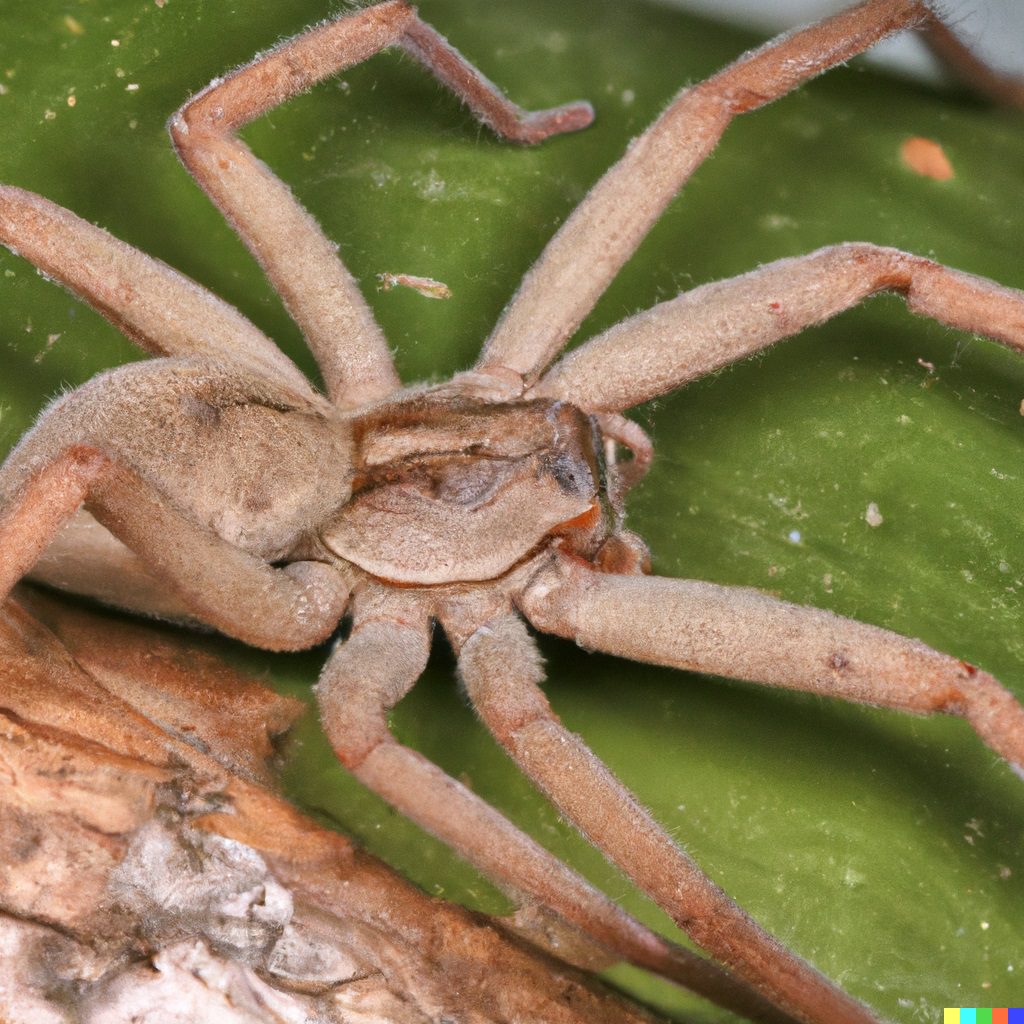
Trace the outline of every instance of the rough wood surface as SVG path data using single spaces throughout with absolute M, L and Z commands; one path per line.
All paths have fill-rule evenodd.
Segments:
M 652 1019 L 585 976 L 513 935 L 499 923 L 426 896 L 345 840 L 305 818 L 273 791 L 267 765 L 274 736 L 286 728 L 299 709 L 165 629 L 129 624 L 23 590 L 0 610 L 0 1004 L 0 1020 L 39 1024 L 149 1022 L 392 1022 L 461 1021 L 640 1022 Z

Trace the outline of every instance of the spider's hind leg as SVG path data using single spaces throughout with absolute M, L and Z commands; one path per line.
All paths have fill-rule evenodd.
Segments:
M 323 727 L 340 761 L 368 788 L 450 847 L 508 893 L 527 914 L 516 918 L 520 923 L 535 920 L 530 908 L 543 909 L 541 933 L 549 928 L 551 910 L 556 916 L 556 936 L 567 928 L 575 946 L 585 937 L 587 953 L 600 956 L 591 966 L 603 967 L 615 960 L 625 960 L 675 982 L 740 1015 L 765 1024 L 795 1024 L 793 1018 L 715 964 L 667 940 L 642 925 L 465 786 L 416 751 L 397 742 L 389 729 L 387 713 L 412 687 L 425 667 L 429 648 L 429 622 L 416 597 L 365 586 L 357 592 L 351 637 L 335 649 L 323 671 L 316 689 Z M 535 925 L 525 930 L 530 939 L 544 938 Z M 555 954 L 564 956 L 555 941 Z
M 218 365 L 186 360 L 131 364 L 100 377 L 53 405 L 0 467 L 0 600 L 31 568 L 81 506 L 138 558 L 142 573 L 155 588 L 146 595 L 142 610 L 175 618 L 187 616 L 245 642 L 270 649 L 302 649 L 322 641 L 334 629 L 348 602 L 348 584 L 337 567 L 301 558 L 303 550 L 292 538 L 302 527 L 288 517 L 258 538 L 254 519 L 237 519 L 244 502 L 231 507 L 214 504 L 225 494 L 239 493 L 244 484 L 257 485 L 268 508 L 288 513 L 288 496 L 297 490 L 296 482 L 313 478 L 299 459 L 291 476 L 283 470 L 299 449 L 283 444 L 272 474 L 224 473 L 225 467 L 249 463 L 218 460 L 223 436 L 258 427 L 270 440 L 286 441 L 293 420 L 272 404 L 286 405 L 287 390 L 263 387 Z M 102 598 L 122 608 L 135 609 L 139 580 L 130 580 L 125 588 L 102 565 L 105 547 L 93 569 L 99 580 L 71 579 L 75 569 L 57 565 L 58 585 Z M 220 525 L 230 537 L 233 522 L 250 531 L 250 551 L 215 532 Z M 267 560 L 281 546 L 296 552 L 281 569 Z M 170 473 L 168 454 L 193 451 L 193 457 Z M 153 592 L 169 596 L 166 606 L 150 605 Z M 315 487 L 302 497 L 318 500 Z
M 28 260 L 43 273 L 61 283 L 104 316 L 125 335 L 151 355 L 209 357 L 261 375 L 310 395 L 310 385 L 291 361 L 239 311 L 177 271 L 44 198 L 14 186 L 0 185 L 0 243 Z
M 386 340 L 352 276 L 338 258 L 337 249 L 285 185 L 238 139 L 236 132 L 251 121 L 327 77 L 392 45 L 402 47 L 467 104 L 474 114 L 501 135 L 522 142 L 536 142 L 552 134 L 583 128 L 593 117 L 588 104 L 576 103 L 530 115 L 513 104 L 402 0 L 388 0 L 319 25 L 286 42 L 206 88 L 184 104 L 170 122 L 172 140 L 185 166 L 222 212 L 257 259 L 304 334 L 322 372 L 329 397 L 348 407 L 386 397 L 400 386 Z

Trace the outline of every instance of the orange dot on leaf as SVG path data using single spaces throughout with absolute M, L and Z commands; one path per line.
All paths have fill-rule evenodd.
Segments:
M 901 147 L 901 157 L 905 165 L 917 174 L 940 181 L 946 181 L 954 178 L 954 170 L 942 148 L 937 142 L 921 137 L 913 137 L 906 140 Z

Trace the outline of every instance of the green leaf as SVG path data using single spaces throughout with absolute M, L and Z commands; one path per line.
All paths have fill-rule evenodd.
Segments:
M 1024 790 L 962 722 L 922 719 L 588 656 L 570 644 L 545 639 L 552 702 L 722 886 L 779 936 L 893 1021 L 935 1021 L 942 1005 L 1012 1005 L 1024 986 Z M 1019 630 L 1024 551 L 1016 524 L 1024 502 L 1020 455 L 1024 363 L 998 347 L 911 317 L 898 300 L 887 297 L 639 411 L 658 444 L 656 467 L 631 499 L 630 524 L 651 542 L 657 572 L 757 587 L 907 633 L 990 670 L 1024 696 L 1024 651 Z M 405 379 L 441 378 L 469 364 L 516 283 L 562 218 L 680 85 L 706 76 L 757 40 L 644 2 L 423 0 L 421 11 L 517 101 L 531 108 L 589 97 L 599 114 L 591 130 L 526 150 L 497 143 L 410 62 L 385 54 L 261 119 L 245 136 L 324 224 L 374 304 Z M 869 72 L 856 63 L 737 123 L 598 305 L 580 338 L 690 286 L 841 240 L 864 240 L 901 247 L 1021 288 L 1023 117 Z M 295 0 L 241 5 L 182 0 L 77 0 L 65 6 L 6 0 L 0 51 L 0 180 L 38 191 L 186 272 L 239 307 L 312 373 L 301 339 L 252 260 L 173 157 L 162 124 L 190 92 L 328 10 Z M 49 397 L 139 353 L 102 320 L 13 256 L 0 255 L 0 446 L 10 447 Z M 668 921 L 562 824 L 484 735 L 454 689 L 451 655 L 441 646 L 425 679 L 394 714 L 397 733 L 460 777 L 647 921 L 671 932 Z M 491 887 L 344 776 L 310 715 L 285 768 L 289 791 L 432 891 L 493 911 L 505 905 Z M 224 643 L 220 648 L 306 697 L 326 651 L 272 657 Z M 900 143 L 917 134 L 940 141 L 957 175 L 942 184 L 913 174 L 899 160 Z M 728 1017 L 629 970 L 614 978 L 679 1018 L 721 1021 Z M 449 284 L 453 298 L 434 303 L 410 291 L 375 292 L 374 275 L 383 271 L 428 275 Z M 873 503 L 883 521 L 872 527 L 865 516 Z

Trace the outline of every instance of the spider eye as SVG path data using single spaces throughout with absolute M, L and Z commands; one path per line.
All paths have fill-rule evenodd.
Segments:
M 595 489 L 595 477 L 593 468 L 589 461 L 570 451 L 564 450 L 557 450 L 541 460 L 542 471 L 551 476 L 565 494 L 578 497 L 593 496 Z

